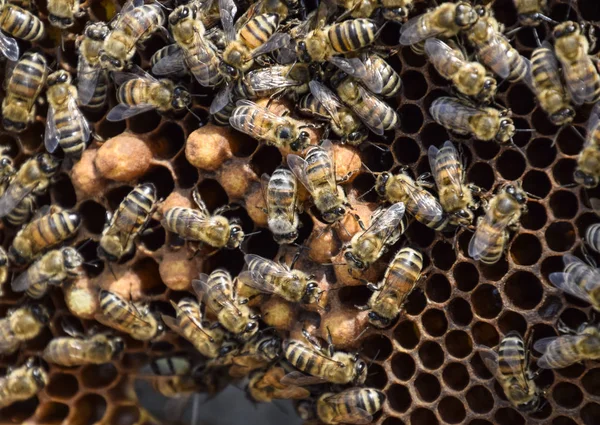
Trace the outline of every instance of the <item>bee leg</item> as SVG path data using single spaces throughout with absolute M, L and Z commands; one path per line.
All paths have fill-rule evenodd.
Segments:
M 428 188 L 432 188 L 434 187 L 434 183 L 428 180 L 428 179 L 432 177 L 431 172 L 427 172 L 422 174 L 418 177 L 416 182 L 421 186 L 424 187 Z
M 303 327 L 302 332 L 302 333 L 305 338 L 313 347 L 315 349 L 320 352 L 323 351 L 323 348 L 318 341 L 316 341 L 312 335 L 305 329 Z
M 327 327 L 327 338 L 328 346 L 327 348 L 330 358 L 334 358 L 333 357 L 335 353 L 335 347 L 333 343 L 331 333 L 329 327 Z
M 567 335 L 576 335 L 577 331 L 566 325 L 562 319 L 559 319 L 556 324 L 556 328 L 560 334 Z
M 226 205 L 216 209 L 213 214 L 214 215 L 221 215 L 225 212 L 239 209 L 241 207 L 238 205 Z

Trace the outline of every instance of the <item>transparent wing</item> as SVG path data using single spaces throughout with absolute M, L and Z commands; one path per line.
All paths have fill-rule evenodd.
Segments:
M 299 181 L 304 185 L 307 190 L 311 190 L 312 186 L 307 176 L 306 171 L 308 164 L 304 159 L 297 155 L 293 154 L 287 154 L 287 164 L 290 169 Z
M 258 69 L 250 72 L 246 76 L 246 80 L 249 86 L 256 91 L 264 91 L 279 88 L 283 88 L 297 86 L 303 84 L 304 82 L 293 79 L 288 73 L 289 67 L 285 66 L 274 66 L 274 67 Z
M 82 135 L 83 141 L 87 143 L 91 135 L 91 130 L 89 124 L 87 120 L 78 107 L 77 102 L 75 98 L 71 97 L 67 102 L 67 107 L 70 114 L 70 121 L 76 121 L 80 127 L 82 131 Z
M 584 335 L 561 335 L 563 336 L 545 338 L 540 340 L 535 343 L 534 348 L 538 351 L 544 353 L 537 361 L 538 366 L 543 369 L 551 369 L 552 367 L 549 362 L 548 354 L 552 345 L 560 345 L 563 347 L 579 347 L 583 339 L 587 337 Z M 582 360 L 579 351 L 572 348 L 571 349 L 574 355 L 571 359 L 562 356 L 559 358 L 554 358 L 552 363 L 559 363 L 561 367 L 565 367 Z
M 155 109 L 154 105 L 148 104 L 129 105 L 123 104 L 118 104 L 109 112 L 106 118 L 109 121 L 119 121 L 124 120 L 148 111 Z
M 207 301 L 208 306 L 213 306 L 216 304 L 226 308 L 237 310 L 237 308 L 234 304 L 230 296 L 224 291 L 223 291 L 221 286 L 213 287 L 209 286 L 208 281 L 208 276 L 201 274 L 199 280 L 192 280 L 192 287 L 197 295 L 202 294 Z
M 433 59 L 441 57 L 450 56 L 454 56 L 454 50 L 449 46 L 445 43 L 439 39 L 435 38 L 430 38 L 425 41 L 424 50 L 427 56 Z
M 246 264 L 254 263 L 254 269 L 245 271 L 240 274 L 240 279 L 247 285 L 262 292 L 273 293 L 276 291 L 275 286 L 257 269 L 266 270 L 271 277 L 288 277 L 290 273 L 279 264 L 275 262 L 253 254 L 248 254 L 244 256 Z
M 588 121 L 586 125 L 586 145 L 590 144 L 591 137 L 594 131 L 600 124 L 600 102 L 594 106 L 591 112 Z
M 496 377 L 498 376 L 498 356 L 495 352 L 488 350 L 479 352 L 482 359 L 485 365 L 492 374 Z
M 207 274 L 201 273 L 198 279 L 192 280 L 192 287 L 195 293 L 199 299 L 202 299 L 206 293 L 208 289 L 208 281 L 209 277 Z
M 26 186 L 14 183 L 10 184 L 0 199 L 0 218 L 4 217 L 10 213 L 25 197 L 32 193 L 35 188 L 36 188 L 38 183 Z
M 223 28 L 224 31 L 229 42 L 233 41 L 235 38 L 234 19 L 237 12 L 237 6 L 233 0 L 219 0 L 219 11 Z
M 366 69 L 366 75 L 360 79 L 365 85 L 368 88 L 374 93 L 379 94 L 383 90 L 384 84 L 383 77 L 380 71 L 378 66 L 377 61 L 374 61 L 372 56 L 367 56 L 364 60 L 364 65 Z M 380 58 L 380 60 L 384 60 Z
M 93 97 L 97 84 L 100 74 L 103 70 L 99 67 L 95 67 L 89 64 L 87 64 L 81 67 L 86 70 L 84 74 L 78 74 L 77 89 L 79 102 L 83 105 L 87 105 Z M 85 61 L 85 57 L 80 56 L 79 61 Z
M 340 99 L 328 88 L 324 85 L 314 80 L 310 81 L 309 86 L 311 93 L 316 99 L 320 103 L 322 104 L 329 114 L 332 120 L 339 126 L 341 126 L 338 115 L 338 110 L 344 106 Z
M 32 282 L 30 275 L 27 269 L 14 279 L 11 283 L 11 287 L 14 292 L 23 292 L 27 290 L 31 286 Z M 29 267 L 35 267 L 35 263 L 34 265 Z
M 400 44 L 406 46 L 418 43 L 428 38 L 435 37 L 443 32 L 444 28 L 440 26 L 436 27 L 427 24 L 426 16 L 431 12 L 426 13 L 426 14 L 414 17 L 405 23 L 400 29 L 401 35 L 399 40 Z
M 47 115 L 46 122 L 46 126 L 44 138 L 44 144 L 46 149 L 49 153 L 53 153 L 59 145 L 59 136 L 54 117 L 54 111 L 53 107 L 49 105 Z
M 4 56 L 8 58 L 11 61 L 16 62 L 19 58 L 19 48 L 17 43 L 15 39 L 4 35 L 0 30 L 0 50 Z
M 454 146 L 451 141 L 446 141 L 442 148 L 443 155 L 439 155 L 440 151 L 433 146 L 429 146 L 428 155 L 431 172 L 434 177 L 438 190 L 442 185 L 443 183 L 440 178 L 442 174 L 441 171 L 444 170 L 444 174 L 450 181 L 455 190 L 462 196 L 463 190 L 463 172 L 461 159 L 458 151 Z
M 589 293 L 588 293 L 575 282 L 573 280 L 567 273 L 559 272 L 554 272 L 549 275 L 549 279 L 552 284 L 557 288 L 563 291 L 584 301 L 591 303 L 591 298 Z
M 213 115 L 217 113 L 227 106 L 232 100 L 231 94 L 232 90 L 232 85 L 228 84 L 216 94 L 210 106 L 209 112 Z
M 258 134 L 262 134 L 264 132 L 258 124 L 263 123 L 266 121 L 270 121 L 273 126 L 282 125 L 287 125 L 288 121 L 284 118 L 275 114 L 269 110 L 260 106 L 253 102 L 245 99 L 236 101 L 236 107 L 245 106 L 249 106 L 255 109 L 260 110 L 262 116 L 260 122 L 254 122 L 260 120 L 246 120 L 244 128 L 236 126 L 236 124 L 232 122 L 232 126 L 238 130 L 244 132 L 250 131 L 250 132 Z
M 358 115 L 362 122 L 374 133 L 378 135 L 383 135 L 385 131 L 385 127 L 381 117 L 382 114 L 375 114 L 374 111 L 378 111 L 384 107 L 390 109 L 390 107 L 361 86 L 358 86 L 358 90 L 363 100 L 361 107 L 352 108 L 354 112 Z M 394 114 L 396 112 L 392 110 Z
M 480 60 L 494 72 L 499 76 L 504 79 L 508 78 L 511 73 L 510 62 L 510 57 L 519 54 L 515 49 L 510 49 L 510 45 L 501 33 L 494 31 L 488 43 L 485 46 L 485 55 L 480 55 Z M 493 32 L 490 28 L 489 32 Z M 498 58 L 503 58 L 499 60 Z
M 166 75 L 183 71 L 186 67 L 184 61 L 185 54 L 182 49 L 177 49 L 175 52 L 162 58 L 153 66 L 152 71 L 155 75 Z
M 566 65 L 563 69 L 563 73 L 568 91 L 574 104 L 581 105 L 589 101 L 594 98 L 595 89 L 595 85 L 590 83 L 586 78 L 589 74 L 588 72 L 582 72 L 578 73 L 568 72 Z M 596 68 L 587 54 L 569 66 L 576 69 L 587 70 L 596 70 Z
M 543 338 L 539 340 L 534 343 L 533 348 L 540 353 L 545 353 L 549 346 L 553 343 L 558 340 L 559 337 L 555 336 L 553 337 L 549 337 Z
M 375 65 L 371 58 L 367 56 L 364 62 L 357 58 L 348 58 L 336 56 L 329 59 L 329 61 L 350 76 L 360 80 L 374 93 L 380 93 L 383 88 L 383 81 L 380 73 L 375 67 Z
M 265 54 L 270 53 L 276 50 L 289 46 L 291 42 L 291 37 L 286 33 L 275 33 L 267 40 L 268 41 L 252 51 L 251 56 L 253 58 L 255 58 Z
M 329 396 L 322 401 L 330 405 L 342 407 L 342 409 L 335 409 L 335 411 L 340 412 L 337 416 L 334 416 L 333 421 L 337 423 L 360 424 L 367 424 L 372 422 L 373 418 L 367 411 L 357 405 L 357 402 L 360 398 L 353 393 L 349 392 L 359 392 L 362 390 L 358 388 L 354 389 L 351 389 Z
M 489 244 L 493 244 L 506 228 L 511 218 L 511 215 L 507 215 L 500 220 L 495 220 L 493 211 L 491 209 L 486 212 L 486 214 L 480 223 L 478 223 L 477 228 L 469 244 L 468 254 L 475 260 L 481 259 L 481 254 L 489 248 Z
M 304 373 L 298 371 L 294 371 L 287 374 L 281 379 L 280 383 L 286 385 L 291 385 L 304 386 L 322 384 L 328 381 L 322 378 L 304 374 Z
M 409 190 L 406 191 L 413 204 L 415 205 L 415 211 L 408 210 L 408 212 L 414 215 L 418 212 L 425 220 L 433 220 L 441 217 L 445 214 L 443 208 L 437 199 L 433 195 L 422 188 L 405 182 Z
M 404 203 L 399 202 L 394 204 L 384 211 L 373 221 L 368 229 L 361 235 L 359 239 L 368 239 L 375 235 L 386 243 L 388 243 L 391 236 L 395 233 L 397 233 L 398 227 L 404 215 L 405 209 Z

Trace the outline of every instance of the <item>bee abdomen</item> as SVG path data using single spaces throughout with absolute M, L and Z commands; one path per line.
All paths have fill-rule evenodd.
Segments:
M 328 37 L 334 51 L 341 53 L 349 52 L 360 49 L 369 45 L 375 40 L 377 34 L 378 28 L 374 21 L 367 19 L 356 19 L 345 21 L 331 26 L 328 31 Z
M 17 63 L 11 75 L 7 91 L 13 95 L 28 101 L 34 100 L 44 85 L 46 74 L 46 59 L 40 54 L 36 53 L 26 52 Z
M 6 222 L 13 226 L 19 226 L 28 221 L 32 215 L 33 211 L 35 207 L 35 199 L 33 195 L 29 195 L 20 202 L 5 218 Z
M 585 238 L 590 247 L 596 251 L 596 252 L 600 252 L 600 223 L 596 223 L 588 227 L 586 231 Z
M 254 49 L 266 43 L 271 36 L 276 30 L 279 24 L 279 16 L 271 13 L 265 13 L 257 16 L 250 20 L 240 31 L 239 35 L 248 47 Z
M 104 105 L 106 101 L 108 89 L 108 83 L 105 71 L 100 71 L 100 75 L 98 77 L 97 84 L 95 88 L 94 93 L 92 97 L 86 106 L 87 108 L 96 110 L 101 109 Z
M 524 342 L 520 335 L 519 336 L 516 332 L 510 331 L 502 341 L 498 350 L 498 364 L 499 372 L 504 375 L 513 375 L 515 370 L 523 369 L 520 366 L 524 364 L 526 351 Z
M 35 41 L 40 39 L 45 35 L 43 23 L 33 14 L 17 6 L 9 4 L 5 4 L 2 8 L 0 15 L 1 29 L 15 37 L 28 41 Z

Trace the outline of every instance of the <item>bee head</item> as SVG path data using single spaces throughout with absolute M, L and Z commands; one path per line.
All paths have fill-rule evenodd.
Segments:
M 469 225 L 473 222 L 474 218 L 474 213 L 470 209 L 466 208 L 455 212 L 454 214 L 456 223 L 460 225 L 464 225 L 468 226 Z
M 58 169 L 60 164 L 58 160 L 53 156 L 48 154 L 42 153 L 37 156 L 36 159 L 40 168 L 45 174 L 49 176 L 54 174 Z
M 42 305 L 37 304 L 35 305 L 30 306 L 30 310 L 32 314 L 40 323 L 45 324 L 43 325 L 48 324 L 50 319 L 50 315 L 47 309 L 47 308 Z
M 559 126 L 570 123 L 573 119 L 575 115 L 575 111 L 572 107 L 568 106 L 568 107 L 563 108 L 558 111 L 550 116 L 550 119 L 553 124 Z
M 125 343 L 123 339 L 120 337 L 113 337 L 111 341 L 111 345 L 113 353 L 112 355 L 113 359 L 116 359 L 123 351 L 125 347 Z
M 105 23 L 101 22 L 94 22 L 88 24 L 85 29 L 85 36 L 93 40 L 98 41 L 102 41 L 108 36 L 110 29 Z
M 192 99 L 189 93 L 184 87 L 180 86 L 176 86 L 173 91 L 172 107 L 177 110 L 185 109 L 191 103 Z
M 282 340 L 276 335 L 272 335 L 274 336 L 269 336 L 265 338 L 259 343 L 258 350 L 262 353 L 264 357 L 272 361 L 276 359 L 280 356 L 281 352 L 281 346 Z
M 220 67 L 221 73 L 227 77 L 227 78 L 234 79 L 238 78 L 239 73 L 237 68 L 236 68 L 225 62 L 221 62 Z
M 489 99 L 493 97 L 497 90 L 497 83 L 494 77 L 486 77 L 484 80 L 483 86 L 481 91 L 480 96 L 483 99 Z
M 345 257 L 346 262 L 351 268 L 360 270 L 364 270 L 368 268 L 368 264 L 357 257 L 351 250 L 347 250 L 344 254 L 344 259 Z
M 7 157 L 2 157 L 0 160 L 0 169 L 6 169 L 13 166 L 11 165 L 13 164 L 11 159 Z
M 496 140 L 502 143 L 506 143 L 513 138 L 516 129 L 513 122 L 511 118 L 502 118 L 500 122 L 499 129 L 496 135 Z
M 235 223 L 230 225 L 230 233 L 228 241 L 226 245 L 227 249 L 235 249 L 239 247 L 244 238 L 244 232 L 240 224 Z
M 305 63 L 311 63 L 312 61 L 311 55 L 309 54 L 307 45 L 306 41 L 302 40 L 303 41 L 299 41 L 296 45 L 296 57 L 297 55 L 299 61 Z
M 298 235 L 298 231 L 295 230 L 284 234 L 273 234 L 273 237 L 275 241 L 279 244 L 290 244 L 294 242 L 297 239 Z
M 368 136 L 368 131 L 366 128 L 362 127 L 357 130 L 349 134 L 346 138 L 346 142 L 347 142 L 353 145 L 357 145 L 363 142 Z
M 367 363 L 363 360 L 356 354 L 354 359 L 355 363 L 354 368 L 355 373 L 354 384 L 361 384 L 365 382 L 367 377 L 367 370 L 368 368 Z
M 470 4 L 463 2 L 457 4 L 455 18 L 454 20 L 456 25 L 460 27 L 466 27 L 471 25 L 475 23 L 479 18 L 478 13 Z
M 78 269 L 83 263 L 83 259 L 80 253 L 75 249 L 71 247 L 67 247 L 62 250 L 63 260 L 64 265 L 67 270 Z
M 574 175 L 574 181 L 579 184 L 589 189 L 593 188 L 597 186 L 599 182 L 599 178 L 594 176 L 589 175 L 580 170 L 575 170 Z
M 392 21 L 403 22 L 408 16 L 409 11 L 408 8 L 402 7 L 395 8 L 384 8 L 382 14 L 384 19 Z
M 100 58 L 101 66 L 106 69 L 113 71 L 121 71 L 123 70 L 125 65 L 124 62 L 105 53 L 101 53 Z
M 238 348 L 237 344 L 231 341 L 225 341 L 219 350 L 219 356 L 223 357 L 228 355 Z
M 259 326 L 258 321 L 253 319 L 254 316 L 251 317 L 253 320 L 248 321 L 242 333 L 246 334 L 247 339 L 248 338 L 254 335 L 258 330 Z
M 322 292 L 321 292 L 317 282 L 311 279 L 306 286 L 305 293 L 301 301 L 305 304 L 309 304 L 318 303 Z
M 298 138 L 295 140 L 290 144 L 290 148 L 295 151 L 299 151 L 304 149 L 309 145 L 310 141 L 310 136 L 308 132 L 306 131 L 301 131 L 299 134 Z
M 580 33 L 580 28 L 578 24 L 572 21 L 568 21 L 563 23 L 556 26 L 553 32 L 554 39 L 557 39 L 562 37 Z
M 52 25 L 58 28 L 65 29 L 71 27 L 74 23 L 74 19 L 70 17 L 61 17 L 53 14 L 49 14 L 48 19 L 51 24 Z
M 47 383 L 48 377 L 44 369 L 36 366 L 31 371 L 32 376 L 35 382 L 39 389 L 43 389 L 46 385 Z
M 49 87 L 58 84 L 63 84 L 65 83 L 70 84 L 71 82 L 71 78 L 70 74 L 66 71 L 62 70 L 60 70 L 53 73 L 49 76 L 48 75 L 47 84 Z
M 6 117 L 3 117 L 2 122 L 3 127 L 7 130 L 9 131 L 18 132 L 18 133 L 24 131 L 26 127 L 26 123 L 22 122 L 14 121 Z
M 346 213 L 346 209 L 342 206 L 337 206 L 327 211 L 322 214 L 323 219 L 328 223 L 333 223 L 341 219 Z
M 514 185 L 511 184 L 506 187 L 506 193 L 511 196 L 514 200 L 520 204 L 524 204 L 527 200 L 526 196 L 524 195 L 523 191 L 517 189 Z
M 387 172 L 383 172 L 377 176 L 375 184 L 375 190 L 380 197 L 381 195 L 381 197 L 385 196 L 386 190 L 386 186 L 388 181 L 391 176 L 391 174 Z
M 391 323 L 390 319 L 381 316 L 375 312 L 371 310 L 368 314 L 369 323 L 378 328 L 386 328 Z

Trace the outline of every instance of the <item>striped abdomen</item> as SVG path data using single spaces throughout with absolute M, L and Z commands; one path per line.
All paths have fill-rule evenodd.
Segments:
M 114 322 L 117 325 L 123 329 L 131 330 L 132 328 L 148 326 L 147 325 L 134 307 L 119 296 L 111 292 L 104 290 L 100 290 L 100 307 L 104 315 Z
M 175 207 L 170 209 L 166 212 L 165 217 L 162 222 L 163 226 L 169 231 L 175 233 L 180 237 L 186 240 L 200 240 L 201 234 L 199 226 L 206 220 L 205 216 L 198 211 L 189 208 L 179 207 Z
M 596 223 L 589 226 L 586 231 L 585 235 L 585 239 L 589 246 L 597 252 L 600 252 L 600 223 Z
M 339 366 L 333 361 L 321 356 L 312 349 L 300 342 L 293 340 L 287 340 L 283 342 L 283 349 L 286 359 L 295 367 L 301 371 L 313 376 L 322 377 L 328 376 L 328 371 Z
M 20 341 L 13 332 L 11 327 L 9 318 L 0 319 L 0 338 L 2 349 L 0 349 L 0 354 L 9 354 L 14 352 L 19 346 Z
M 64 106 L 54 109 L 54 119 L 58 137 L 58 142 L 65 154 L 66 155 L 73 158 L 80 158 L 87 145 L 87 140 L 84 140 L 85 136 L 83 131 L 85 123 L 78 119 L 74 119 L 71 109 L 67 107 L 65 102 Z
M 269 181 L 267 188 L 267 202 L 268 208 L 273 207 L 274 212 L 283 212 L 292 215 L 295 210 L 297 187 L 297 181 L 291 170 L 280 168 L 275 170 Z
M 473 115 L 479 112 L 477 110 L 449 97 L 443 97 L 435 100 L 430 107 L 430 114 L 435 121 L 446 128 L 461 134 L 468 134 L 471 130 L 470 120 Z
M 394 96 L 399 93 L 402 87 L 402 82 L 400 77 L 398 73 L 382 58 L 378 56 L 374 56 L 371 58 L 374 62 L 374 66 L 381 75 L 382 79 L 384 83 L 383 88 L 379 94 L 385 97 L 389 97 Z
M 5 32 L 15 37 L 28 41 L 35 41 L 40 39 L 45 35 L 43 23 L 34 15 L 28 11 L 11 4 L 4 4 L 0 12 L 0 28 Z
M 137 186 L 124 198 L 116 212 L 112 224 L 122 232 L 128 234 L 131 239 L 140 232 L 149 220 L 156 201 L 156 187 L 151 183 L 146 183 Z
M 133 44 L 146 39 L 165 22 L 165 18 L 161 8 L 158 4 L 144 4 L 126 13 L 119 22 L 115 30 L 121 30 L 132 37 L 133 37 Z
M 216 314 L 223 309 L 223 305 L 216 300 L 220 298 L 222 294 L 232 299 L 234 293 L 231 275 L 225 269 L 217 269 L 210 274 L 207 284 L 208 288 L 207 294 L 207 304 Z
M 203 39 L 197 35 L 194 43 L 184 49 L 185 59 L 186 64 L 191 74 L 195 77 L 199 84 L 205 87 L 214 87 L 222 83 L 223 77 L 220 71 L 220 66 L 221 62 L 212 44 Z
M 107 99 L 108 87 L 108 81 L 107 74 L 105 70 L 101 70 L 98 76 L 95 89 L 91 99 L 89 101 L 85 106 L 86 108 L 94 110 L 98 110 L 102 108 L 105 104 Z
M 117 98 L 119 102 L 131 106 L 150 103 L 150 94 L 156 84 L 161 84 L 153 81 L 138 78 L 134 78 L 127 81 L 119 87 L 117 94 Z
M 531 60 L 532 70 L 531 68 L 533 83 L 538 91 L 551 89 L 564 92 L 562 85 L 557 85 L 553 83 L 556 81 L 560 81 L 560 75 L 558 75 L 558 68 L 552 64 L 556 64 L 556 60 L 554 54 L 550 48 L 544 47 L 539 47 L 532 52 Z
M 251 49 L 255 49 L 266 43 L 277 29 L 279 24 L 279 16 L 276 14 L 270 13 L 266 13 L 254 17 L 243 26 L 238 34 L 238 38 L 243 41 L 244 44 Z
M 13 70 L 7 86 L 7 94 L 23 100 L 28 103 L 29 109 L 32 106 L 43 88 L 47 74 L 46 60 L 41 54 L 37 53 L 26 52 L 17 63 Z
M 495 264 L 501 257 L 507 240 L 509 235 L 507 229 L 495 230 L 483 223 L 477 227 L 478 231 L 473 237 L 474 239 L 472 243 L 474 247 L 480 250 L 480 254 L 475 259 L 487 264 Z M 483 226 L 480 231 L 480 226 Z
M 5 217 L 6 222 L 13 226 L 19 226 L 28 221 L 31 217 L 35 208 L 35 196 L 31 194 L 27 196 L 7 215 Z
M 270 131 L 274 123 L 264 111 L 255 107 L 247 105 L 242 105 L 235 108 L 230 119 L 230 124 L 236 129 L 256 138 L 275 142 L 276 141 Z
M 573 100 L 576 104 L 587 103 L 597 103 L 600 99 L 600 76 L 597 69 L 589 56 L 586 54 L 571 63 L 563 64 L 563 74 L 567 86 L 572 87 L 571 92 Z M 586 90 L 581 90 L 582 85 Z
M 584 292 L 588 292 L 583 288 L 590 287 L 594 287 L 594 284 L 597 282 L 598 278 L 597 270 L 582 262 L 571 262 L 565 266 L 564 271 L 565 277 L 568 283 L 568 285 L 581 288 Z
M 356 104 L 352 105 L 352 109 L 365 121 L 369 122 L 370 127 L 375 128 L 381 127 L 384 131 L 395 129 L 399 123 L 399 119 L 398 115 L 393 108 L 386 103 L 373 96 L 372 99 L 365 99 L 363 96 Z M 363 92 L 364 95 L 367 92 Z
M 498 371 L 500 375 L 510 378 L 515 375 L 515 371 L 526 371 L 529 366 L 524 364 L 526 359 L 526 348 L 522 338 L 516 331 L 510 331 L 501 342 L 498 351 Z
M 44 350 L 43 357 L 46 362 L 57 364 L 64 366 L 75 366 L 87 363 L 86 353 L 91 347 L 92 342 L 78 338 L 68 337 L 58 337 L 51 340 Z M 108 357 L 107 361 L 110 361 L 110 357 Z
M 375 22 L 369 19 L 355 19 L 349 20 L 329 26 L 327 30 L 327 35 L 332 49 L 338 53 L 344 53 L 358 50 L 367 46 L 374 42 L 378 31 L 378 27 Z
M 222 126 L 230 126 L 230 119 L 236 106 L 235 107 L 235 102 L 230 102 L 224 107 L 219 111 L 212 115 L 212 117 L 215 123 Z
M 310 92 L 300 99 L 298 107 L 301 113 L 305 113 L 314 117 L 318 119 L 329 120 L 331 119 L 329 112 L 323 106 Z
M 210 358 L 215 358 L 219 355 L 219 351 L 221 339 L 215 340 L 215 333 L 208 330 L 204 330 L 201 323 L 202 317 L 201 311 L 199 305 L 195 301 L 183 299 L 178 303 L 177 320 L 183 336 L 203 355 Z
M 588 336 L 577 336 L 576 339 L 568 336 L 566 341 L 564 336 L 559 336 L 558 338 L 550 343 L 546 349 L 543 356 L 539 361 L 543 361 L 545 368 L 559 369 L 569 366 L 575 362 L 582 360 L 583 358 L 580 348 L 581 340 L 583 338 L 591 338 Z
M 60 243 L 74 235 L 81 223 L 81 218 L 77 212 L 67 211 L 61 211 L 56 213 L 44 216 L 28 225 L 25 232 L 31 243 L 31 248 L 34 255 L 39 252 Z
M 330 393 L 323 395 L 317 403 L 317 410 L 319 417 L 323 422 L 328 424 L 347 423 L 356 423 L 356 420 L 365 417 L 366 414 L 372 415 L 379 411 L 382 407 L 385 397 L 382 392 L 371 388 L 351 388 L 336 395 Z M 335 400 L 328 400 L 335 397 Z
M 316 188 L 320 186 L 324 188 L 330 186 L 332 183 L 330 180 L 333 173 L 333 166 L 332 159 L 325 150 L 320 147 L 311 147 L 308 152 L 305 159 L 308 164 L 306 167 L 306 175 L 312 186 Z

